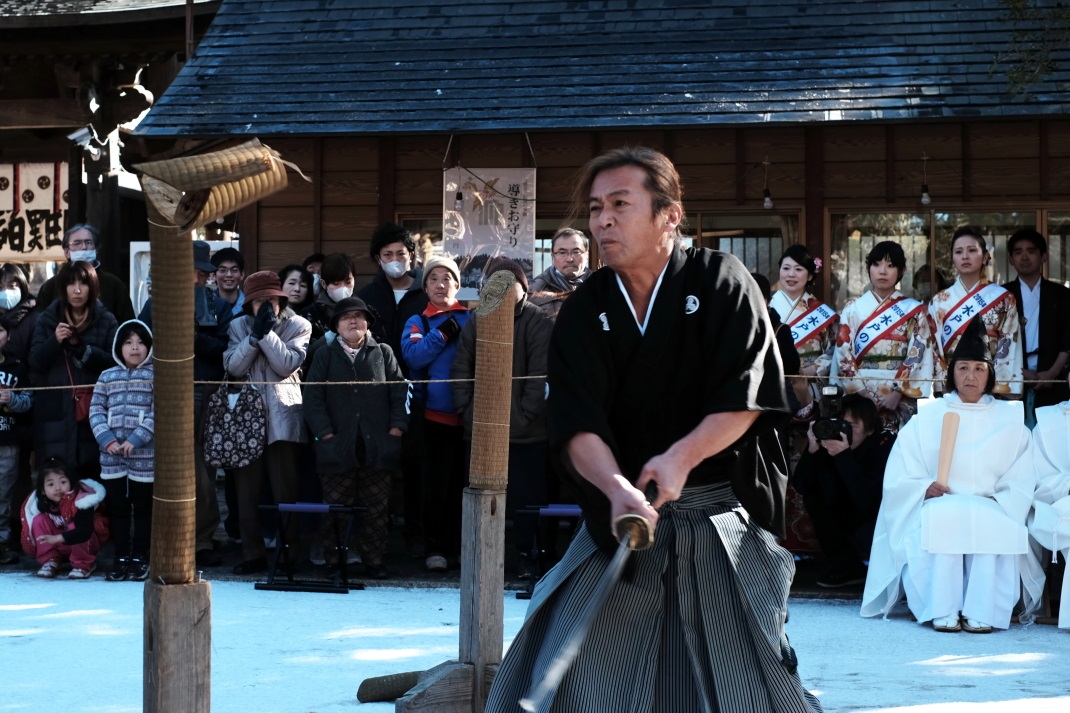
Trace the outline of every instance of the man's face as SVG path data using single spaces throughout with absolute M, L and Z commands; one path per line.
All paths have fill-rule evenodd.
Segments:
M 598 173 L 591 185 L 589 203 L 589 227 L 598 245 L 602 260 L 614 270 L 637 268 L 649 263 L 660 262 L 657 249 L 670 240 L 681 217 L 678 208 L 667 209 L 655 216 L 652 209 L 652 194 L 644 187 L 646 172 L 637 166 L 623 166 Z
M 205 287 L 210 274 L 205 271 L 194 267 L 194 287 Z
M 242 271 L 235 261 L 223 261 L 218 265 L 216 273 L 216 284 L 220 289 L 231 293 L 237 289 L 244 277 Z
M 588 254 L 582 240 L 577 235 L 565 235 L 554 242 L 552 252 L 554 267 L 565 276 L 571 278 L 585 270 L 588 263 Z
M 70 261 L 70 257 L 71 251 L 76 251 L 91 250 L 95 249 L 95 241 L 92 234 L 89 230 L 83 228 L 71 233 L 68 239 L 68 247 L 63 249 L 66 260 Z
M 1040 274 L 1043 264 L 1047 258 L 1047 254 L 1041 252 L 1030 240 L 1019 240 L 1015 245 L 1009 256 L 1010 261 L 1019 276 L 1031 278 Z

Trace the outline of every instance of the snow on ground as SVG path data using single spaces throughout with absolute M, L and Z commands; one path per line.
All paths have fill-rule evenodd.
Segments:
M 384 713 L 395 710 L 392 703 L 358 704 L 355 693 L 365 677 L 429 668 L 457 655 L 459 594 L 455 589 L 372 588 L 343 595 L 256 591 L 248 581 L 212 583 L 212 710 L 221 713 Z M 827 711 L 878 711 L 902 713 L 1044 713 L 1070 710 L 1070 633 L 1051 626 L 1019 626 L 989 635 L 940 634 L 900 616 L 889 621 L 860 619 L 855 600 L 792 600 L 789 634 L 798 653 L 803 680 L 821 699 Z M 6 673 L 0 696 L 0 712 L 62 710 L 84 713 L 127 713 L 141 710 L 143 585 L 106 582 L 98 576 L 87 582 L 41 580 L 24 573 L 0 574 L 0 660 Z M 505 637 L 510 640 L 521 624 L 527 603 L 505 595 Z

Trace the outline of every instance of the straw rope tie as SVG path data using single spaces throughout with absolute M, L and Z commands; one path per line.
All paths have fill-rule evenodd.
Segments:
M 193 360 L 195 357 L 191 354 L 190 356 L 177 359 L 168 359 L 157 356 L 154 353 L 153 360 L 156 361 L 170 363 L 180 363 Z
M 181 499 L 179 500 L 163 498 L 155 495 L 152 496 L 152 499 L 157 501 L 171 503 L 178 503 L 195 502 L 196 498 Z

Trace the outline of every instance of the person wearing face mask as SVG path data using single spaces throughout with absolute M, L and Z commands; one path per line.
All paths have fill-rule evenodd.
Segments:
M 555 319 L 565 299 L 592 274 L 589 265 L 589 242 L 587 236 L 581 231 L 571 228 L 561 228 L 553 237 L 551 243 L 552 265 L 530 282 L 530 302 L 540 308 Z
M 62 244 L 63 252 L 69 263 L 82 262 L 89 263 L 95 270 L 99 284 L 99 299 L 108 310 L 121 322 L 136 318 L 127 285 L 119 278 L 103 270 L 97 256 L 97 249 L 100 243 L 100 233 L 96 228 L 88 224 L 76 224 L 64 233 Z M 43 284 L 38 294 L 36 307 L 37 311 L 45 311 L 57 298 L 56 277 L 52 277 Z
M 369 328 L 377 341 L 390 347 L 404 375 L 408 375 L 409 367 L 402 354 L 401 339 L 403 327 L 410 318 L 422 313 L 429 303 L 422 286 L 423 270 L 415 266 L 416 248 L 414 239 L 407 229 L 397 224 L 385 223 L 376 228 L 372 235 L 369 255 L 380 267 L 372 281 L 358 293 L 376 317 Z M 410 427 L 405 433 L 401 469 L 402 492 L 392 499 L 392 509 L 404 517 L 406 550 L 416 558 L 422 554 L 422 527 L 420 481 L 423 464 L 423 415 L 414 413 Z
M 331 332 L 331 322 L 335 306 L 342 300 L 353 296 L 356 270 L 352 259 L 346 253 L 333 253 L 324 258 L 321 268 L 321 288 L 314 302 L 300 314 L 313 325 L 311 340 L 315 342 Z M 313 355 L 311 352 L 309 356 L 310 361 Z
M 37 303 L 30 290 L 25 273 L 19 266 L 11 263 L 0 264 L 0 316 L 4 316 L 9 327 L 8 341 L 5 351 L 25 363 L 27 359 L 38 314 L 35 309 Z
M 98 477 L 100 472 L 99 447 L 90 428 L 87 411 L 80 415 L 72 386 L 93 386 L 103 370 L 115 365 L 112 347 L 118 323 L 115 317 L 99 299 L 99 284 L 93 267 L 85 261 L 62 265 L 56 277 L 57 298 L 38 318 L 28 361 L 33 386 L 60 387 L 35 394 L 34 423 L 35 452 L 39 460 L 54 456 L 62 458 L 82 477 Z M 90 398 L 84 391 L 78 398 Z

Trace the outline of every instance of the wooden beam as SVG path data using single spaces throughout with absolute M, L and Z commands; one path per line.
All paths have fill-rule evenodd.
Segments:
M 804 243 L 812 255 L 821 257 L 829 265 L 824 238 L 824 132 L 822 127 L 810 127 L 805 130 L 805 214 L 803 239 Z M 829 282 L 824 278 L 828 273 L 827 269 L 819 272 L 816 278 L 818 282 L 817 289 L 825 301 L 829 300 L 827 287 Z
M 895 135 L 893 126 L 889 125 L 884 127 L 885 159 L 885 184 L 886 202 L 892 204 L 896 202 L 896 174 Z
M 1049 158 L 1050 140 L 1050 122 L 1047 120 L 1041 120 L 1038 127 L 1039 139 L 1039 156 L 1038 169 L 1040 201 L 1048 201 L 1051 199 L 1051 163 Z
M 17 100 L 0 100 L 0 129 L 34 129 L 79 127 L 84 126 L 89 122 L 90 116 L 83 112 L 75 99 L 21 99 Z
M 312 139 L 313 145 L 312 187 L 313 193 L 312 239 L 313 245 L 313 254 L 322 252 L 323 202 L 323 150 L 324 138 L 318 137 Z
M 961 198 L 963 202 L 970 202 L 972 198 L 971 169 L 971 128 L 969 123 L 963 122 L 961 125 L 961 139 L 960 148 L 961 170 Z
M 744 129 L 737 127 L 734 131 L 735 186 L 735 201 L 737 205 L 744 205 L 746 202 L 746 133 Z
M 392 137 L 379 137 L 378 142 L 378 220 L 380 224 L 396 221 L 396 140 Z

